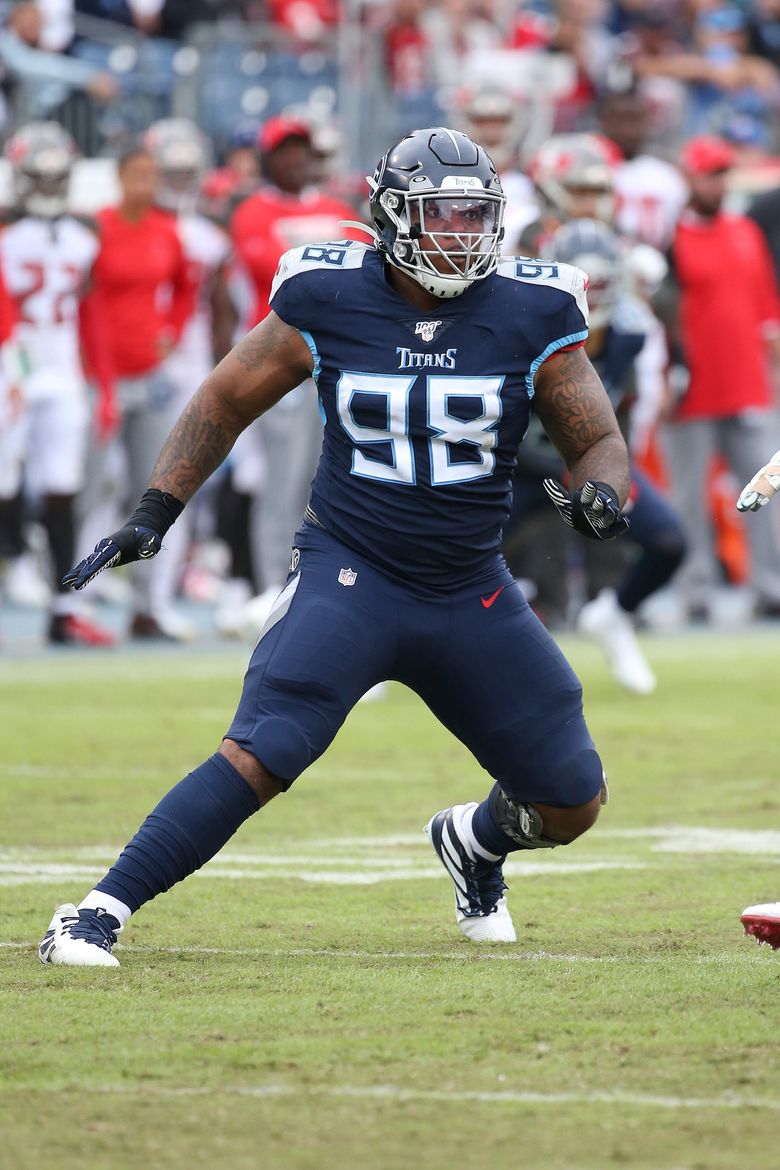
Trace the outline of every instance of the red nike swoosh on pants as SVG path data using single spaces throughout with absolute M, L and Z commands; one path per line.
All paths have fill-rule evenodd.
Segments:
M 487 598 L 483 597 L 481 599 L 482 606 L 487 609 L 491 607 L 496 600 L 505 588 L 502 586 Z

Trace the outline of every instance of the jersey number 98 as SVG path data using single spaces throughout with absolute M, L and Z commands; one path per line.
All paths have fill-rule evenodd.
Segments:
M 431 485 L 436 486 L 470 481 L 491 475 L 495 465 L 496 427 L 501 415 L 500 393 L 505 377 L 459 377 L 430 375 L 426 379 L 427 425 L 435 433 L 428 440 Z M 356 445 L 352 459 L 352 474 L 365 478 L 409 485 L 417 483 L 414 449 L 409 432 L 409 397 L 417 376 L 345 373 L 341 374 L 337 388 L 337 407 L 342 426 Z M 355 394 L 375 396 L 384 407 L 385 427 L 368 426 L 356 420 L 353 408 Z M 481 410 L 473 417 L 465 419 L 452 412 L 454 403 L 466 399 L 481 403 Z M 362 448 L 384 443 L 392 455 L 389 462 Z M 453 459 L 453 447 L 468 448 L 468 460 Z

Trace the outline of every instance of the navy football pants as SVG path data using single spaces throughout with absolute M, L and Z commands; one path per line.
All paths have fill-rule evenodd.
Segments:
M 573 806 L 589 802 L 600 790 L 603 770 L 583 718 L 580 683 L 554 641 L 534 615 L 506 567 L 498 560 L 496 574 L 475 585 L 433 597 L 379 571 L 360 556 L 323 532 L 307 527 L 298 533 L 291 574 L 266 623 L 250 661 L 239 706 L 227 736 L 255 756 L 286 788 L 327 749 L 353 706 L 372 685 L 389 678 L 400 681 L 419 694 L 439 720 L 469 748 L 483 768 L 517 801 Z

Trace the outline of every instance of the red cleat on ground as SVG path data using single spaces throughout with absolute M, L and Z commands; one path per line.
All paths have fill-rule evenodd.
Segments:
M 106 630 L 87 619 L 76 615 L 65 615 L 55 614 L 51 617 L 48 634 L 49 643 L 85 647 L 112 647 L 116 645 L 116 638 Z
M 766 943 L 773 949 L 780 949 L 780 902 L 778 903 L 757 905 L 746 908 L 741 915 L 741 921 L 745 929 L 745 934 L 754 936 L 760 944 Z

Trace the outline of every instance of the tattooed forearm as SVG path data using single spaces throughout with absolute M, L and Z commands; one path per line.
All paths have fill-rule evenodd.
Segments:
M 534 406 L 549 436 L 565 460 L 575 487 L 590 478 L 609 482 L 623 499 L 629 488 L 628 455 L 612 407 L 600 379 L 583 350 L 579 349 L 558 355 L 542 365 L 537 376 Z
M 227 410 L 219 398 L 205 385 L 187 405 L 164 445 L 154 469 L 150 482 L 151 486 L 170 493 L 183 502 L 187 502 L 208 477 L 219 467 L 231 449 L 244 424 Z

